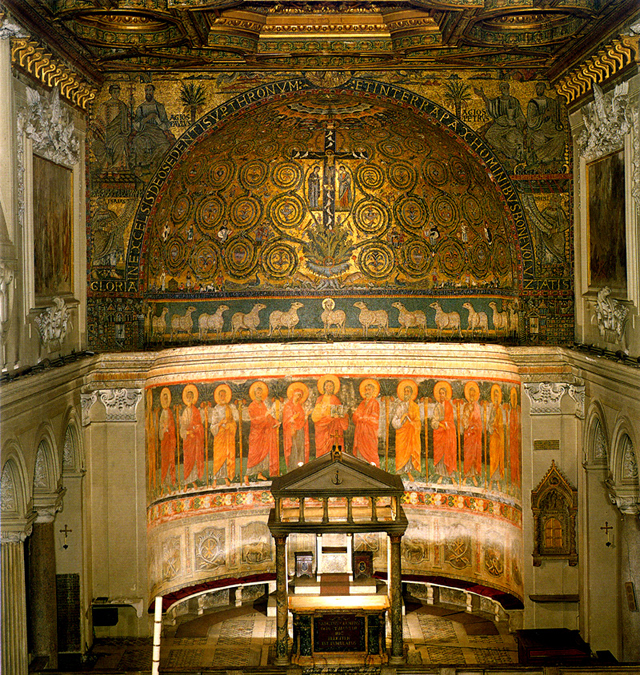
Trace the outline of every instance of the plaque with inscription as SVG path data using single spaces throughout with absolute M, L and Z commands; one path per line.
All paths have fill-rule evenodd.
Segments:
M 365 617 L 348 614 L 329 614 L 314 617 L 314 652 L 365 652 L 366 646 Z

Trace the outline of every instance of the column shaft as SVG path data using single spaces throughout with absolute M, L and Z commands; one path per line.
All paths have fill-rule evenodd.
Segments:
M 30 591 L 28 600 L 30 612 L 30 624 L 32 640 L 32 653 L 38 656 L 48 657 L 47 668 L 53 669 L 57 668 L 58 651 L 57 634 L 56 565 L 54 531 L 54 521 L 45 522 L 36 522 L 33 527 L 32 534 L 28 541 L 29 549 L 29 583 Z
M 276 546 L 276 650 L 275 665 L 289 665 L 288 642 L 288 610 L 287 587 L 286 562 L 286 536 L 275 536 Z
M 622 644 L 622 660 L 627 661 L 640 661 L 640 610 L 631 611 L 627 597 L 627 589 L 625 584 L 632 583 L 636 604 L 640 603 L 640 520 L 635 510 L 631 513 L 622 513 L 620 557 L 621 564 L 620 569 L 622 586 L 621 592 Z
M 3 540 L 1 545 L 2 569 L 2 673 L 18 675 L 28 675 L 28 659 L 26 593 L 24 551 L 24 545 L 22 541 L 7 541 Z
M 404 663 L 404 656 L 402 614 L 402 592 L 401 569 L 401 536 L 390 536 L 391 552 L 390 586 L 391 598 L 390 618 L 391 626 L 391 653 L 389 661 L 390 665 L 398 665 Z

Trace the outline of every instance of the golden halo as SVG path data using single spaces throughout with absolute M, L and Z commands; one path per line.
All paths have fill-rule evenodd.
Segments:
M 400 400 L 404 400 L 404 390 L 406 387 L 410 387 L 412 391 L 411 399 L 412 401 L 416 399 L 418 392 L 418 387 L 416 383 L 412 380 L 402 380 L 397 387 L 397 395 Z
M 164 387 L 160 393 L 160 400 L 162 408 L 168 408 L 171 403 L 171 392 L 168 387 Z
M 214 401 L 218 404 L 220 404 L 219 395 L 222 391 L 226 391 L 228 395 L 227 401 L 225 402 L 229 403 L 232 397 L 232 393 L 228 384 L 222 384 L 215 388 L 214 395 Z
M 465 384 L 464 391 L 465 399 L 470 402 L 471 398 L 471 390 L 475 391 L 479 400 L 480 396 L 480 392 L 478 384 L 474 381 L 470 381 Z
M 498 391 L 499 395 L 499 399 L 498 404 L 502 403 L 502 399 L 503 395 L 501 386 L 497 384 L 494 384 L 491 388 L 491 393 L 490 391 L 491 398 L 491 402 L 493 402 L 494 395 L 494 391 Z
M 512 407 L 516 407 L 518 403 L 518 392 L 517 387 L 513 386 L 510 390 L 510 400 Z M 515 397 L 515 402 L 514 400 Z
M 182 398 L 185 405 L 188 405 L 186 399 L 186 395 L 188 392 L 192 392 L 193 398 L 192 404 L 194 405 L 197 403 L 199 394 L 198 390 L 195 385 L 189 384 L 185 386 L 182 394 Z
M 450 383 L 445 381 L 440 381 L 435 384 L 433 392 L 434 396 L 437 401 L 437 395 L 440 389 L 444 388 L 446 393 L 445 392 L 445 396 L 446 400 L 450 400 L 452 397 L 452 388 Z
M 363 399 L 366 398 L 365 394 L 365 390 L 366 386 L 371 385 L 374 387 L 374 398 L 378 396 L 380 389 L 380 385 L 378 381 L 370 378 L 367 378 L 360 383 L 359 390 L 360 394 Z
M 324 392 L 324 387 L 326 382 L 329 381 L 333 382 L 334 386 L 334 394 L 337 394 L 340 388 L 340 382 L 337 376 L 333 375 L 324 375 L 319 378 L 317 386 L 318 386 L 318 390 L 323 396 Z
M 268 397 L 269 391 L 268 385 L 264 382 L 262 381 L 258 381 L 253 383 L 250 387 L 249 391 L 249 395 L 252 400 L 256 400 L 255 394 L 255 390 L 258 386 L 262 386 L 266 391 Z
M 302 393 L 302 402 L 304 403 L 307 399 L 309 395 L 309 389 L 304 383 L 300 382 L 295 382 L 288 386 L 287 393 L 287 399 L 293 399 L 295 391 L 300 390 Z

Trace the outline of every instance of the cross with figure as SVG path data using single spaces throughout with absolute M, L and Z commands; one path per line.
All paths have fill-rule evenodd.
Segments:
M 336 224 L 336 210 L 348 210 L 351 204 L 353 191 L 352 182 L 352 175 L 345 165 L 341 165 L 340 162 L 350 160 L 368 160 L 368 153 L 364 151 L 338 151 L 336 147 L 336 133 L 333 125 L 328 125 L 325 130 L 323 151 L 297 150 L 292 153 L 292 159 L 323 160 L 322 176 L 318 165 L 314 166 L 307 178 L 308 199 L 311 211 L 322 209 L 324 229 L 332 231 Z M 336 177 L 338 182 L 338 196 L 336 201 Z M 322 204 L 320 207 L 320 196 L 322 196 Z

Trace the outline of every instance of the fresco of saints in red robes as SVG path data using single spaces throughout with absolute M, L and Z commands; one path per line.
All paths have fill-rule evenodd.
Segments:
M 161 455 L 161 482 L 163 486 L 166 482 L 170 485 L 175 484 L 176 478 L 176 431 L 174 417 L 170 407 L 171 403 L 171 392 L 166 386 L 161 390 L 160 399 L 162 409 L 159 420 L 159 435 Z
M 266 383 L 259 381 L 252 384 L 249 390 L 249 394 L 252 401 L 248 408 L 250 420 L 250 430 L 248 442 L 248 450 L 247 467 L 244 479 L 245 485 L 249 485 L 249 476 L 255 476 L 260 480 L 267 480 L 266 474 L 276 477 L 279 473 L 278 422 L 275 402 L 270 401 L 268 397 L 269 391 Z
M 499 385 L 495 384 L 491 387 L 491 405 L 487 424 L 489 437 L 489 490 L 491 490 L 493 482 L 496 482 L 496 488 L 499 490 L 504 477 L 505 443 L 504 430 L 505 432 L 504 416 L 502 406 L 502 390 Z
M 353 454 L 367 462 L 379 467 L 380 465 L 378 450 L 378 438 L 380 411 L 380 406 L 378 397 L 380 386 L 376 380 L 366 379 L 360 383 L 359 391 L 363 399 L 353 414 L 353 420 L 355 424 L 355 429 L 353 449 Z
M 309 395 L 308 387 L 303 382 L 294 382 L 287 388 L 287 400 L 283 407 L 282 417 L 284 454 L 287 467 L 290 471 L 309 461 L 310 447 L 308 417 L 310 410 L 304 407 Z
M 482 451 L 482 415 L 479 401 L 480 393 L 477 382 L 470 381 L 465 385 L 464 392 L 466 401 L 463 405 L 461 414 L 462 420 L 464 451 L 464 480 L 471 478 L 476 487 L 478 484 L 478 479 L 481 475 Z
M 239 415 L 237 407 L 231 403 L 232 393 L 230 387 L 226 384 L 221 384 L 214 390 L 214 399 L 216 406 L 210 411 L 210 427 L 213 438 L 213 487 L 220 481 L 224 480 L 226 486 L 230 486 L 235 476 L 236 466 L 236 433 L 239 420 Z
M 198 391 L 194 384 L 190 384 L 184 387 L 182 398 L 186 406 L 180 416 L 180 436 L 182 440 L 183 458 L 184 485 L 195 484 L 198 479 L 202 480 L 204 476 L 204 429 L 200 412 L 197 407 Z
M 396 473 L 406 473 L 408 481 L 413 482 L 414 478 L 412 471 L 421 472 L 421 443 L 420 439 L 421 421 L 419 406 L 415 401 L 418 393 L 417 384 L 411 380 L 403 380 L 398 384 L 397 389 L 398 402 L 392 420 L 392 425 L 396 431 L 395 442 L 395 457 Z
M 520 484 L 521 475 L 520 466 L 520 408 L 518 405 L 518 392 L 516 387 L 512 387 L 510 391 L 510 399 L 511 407 L 509 411 L 509 446 L 510 470 L 512 487 L 515 492 Z
M 344 447 L 344 432 L 348 427 L 349 422 L 348 415 L 336 394 L 340 388 L 340 383 L 337 377 L 333 375 L 325 375 L 318 380 L 318 389 L 321 395 L 317 399 L 312 414 L 312 419 L 315 425 L 316 458 L 328 453 L 334 445 Z
M 435 471 L 438 476 L 437 482 L 441 483 L 444 477 L 452 479 L 452 475 L 457 469 L 457 440 L 453 406 L 451 402 L 452 392 L 451 385 L 447 382 L 438 382 L 434 388 L 434 395 L 436 402 L 433 411 L 431 426 L 433 430 L 433 450 Z

